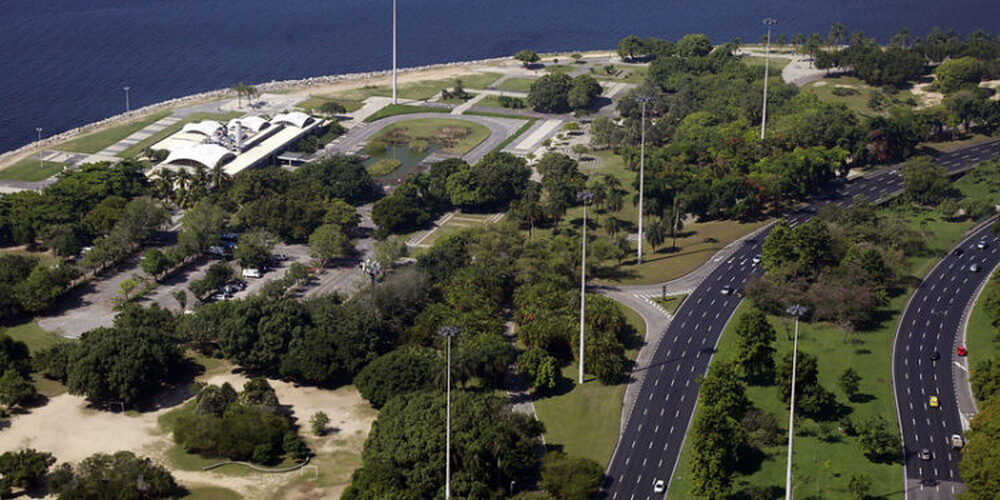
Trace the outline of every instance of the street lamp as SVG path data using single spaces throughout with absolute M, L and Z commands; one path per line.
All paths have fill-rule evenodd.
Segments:
M 768 87 L 769 59 L 769 50 L 771 31 L 771 27 L 778 22 L 772 18 L 764 18 L 763 22 L 767 27 L 767 40 L 765 50 L 765 66 L 764 85 L 762 111 L 761 130 L 761 140 L 764 140 L 765 136 L 766 116 L 767 92 Z
M 125 96 L 125 105 L 126 113 L 130 111 L 130 107 L 129 96 L 130 86 L 124 86 L 123 88 Z
M 645 114 L 646 104 L 651 100 L 651 96 L 640 96 L 636 98 L 641 104 L 641 145 L 640 164 L 639 187 L 638 231 L 637 258 L 637 264 L 642 264 L 643 227 L 643 206 L 644 184 L 644 159 L 645 137 Z
M 40 127 L 36 127 L 35 129 L 38 135 L 38 141 L 40 144 L 41 140 L 41 134 L 43 129 Z M 41 170 L 43 167 L 43 161 L 41 153 L 39 156 L 39 164 Z
M 451 339 L 459 334 L 459 329 L 454 326 L 444 326 L 439 329 L 438 333 L 447 339 L 447 378 L 446 427 L 446 472 L 445 495 L 446 500 L 450 499 L 450 355 Z
M 392 73 L 392 103 L 397 105 L 397 0 L 393 0 L 392 4 L 393 10 L 392 31 L 392 41 L 393 45 L 392 52 L 392 62 L 393 66 Z
M 796 372 L 797 366 L 797 342 L 799 318 L 808 313 L 808 308 L 799 304 L 795 304 L 787 308 L 786 312 L 795 317 L 795 329 L 793 345 L 793 361 L 791 379 L 790 406 L 788 448 L 786 480 L 786 500 L 792 500 L 792 453 L 794 425 L 795 385 Z
M 584 213 L 582 231 L 581 281 L 580 288 L 581 297 L 580 312 L 579 364 L 579 383 L 584 384 L 584 351 L 585 343 L 584 339 L 585 325 L 585 293 L 586 245 L 587 211 L 587 203 L 593 198 L 594 194 L 588 191 L 582 191 L 577 193 L 577 198 L 583 202 Z

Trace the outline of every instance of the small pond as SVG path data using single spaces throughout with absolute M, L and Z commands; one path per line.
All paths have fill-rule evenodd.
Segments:
M 425 159 L 432 154 L 442 149 L 442 145 L 430 143 L 425 151 L 411 151 L 408 144 L 398 145 L 390 145 L 383 153 L 371 156 L 363 162 L 366 167 L 368 167 L 383 159 L 397 159 L 401 161 L 401 165 L 392 172 L 383 176 L 375 177 L 376 180 L 383 181 L 404 177 L 415 168 Z

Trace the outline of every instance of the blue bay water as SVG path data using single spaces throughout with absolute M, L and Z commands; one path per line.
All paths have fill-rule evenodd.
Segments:
M 36 126 L 49 135 L 122 112 L 124 105 L 123 86 L 130 86 L 132 108 L 184 95 L 229 86 L 239 81 L 249 83 L 390 68 L 391 0 L 0 0 L 0 152 L 34 141 Z M 835 20 L 885 42 L 891 34 L 904 27 L 922 35 L 935 25 L 965 34 L 979 28 L 994 33 L 1000 31 L 1000 3 L 995 0 L 798 0 L 399 0 L 399 65 L 403 67 L 509 55 L 522 48 L 544 51 L 612 48 L 627 34 L 675 39 L 689 32 L 702 32 L 719 42 L 735 37 L 756 43 L 764 32 L 760 19 L 769 16 L 779 20 L 776 33 L 817 32 L 825 35 Z

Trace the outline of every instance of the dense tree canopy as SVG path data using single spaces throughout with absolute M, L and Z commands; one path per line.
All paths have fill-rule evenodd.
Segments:
M 112 455 L 99 453 L 85 459 L 74 467 L 65 462 L 51 473 L 49 479 L 49 489 L 61 500 L 132 500 L 169 498 L 179 495 L 181 490 L 167 469 L 148 458 L 140 457 L 128 451 L 120 451 Z

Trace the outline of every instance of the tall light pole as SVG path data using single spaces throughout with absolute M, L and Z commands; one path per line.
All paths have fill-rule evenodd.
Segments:
M 577 192 L 577 198 L 583 202 L 584 212 L 582 231 L 581 281 L 580 288 L 581 297 L 580 298 L 580 322 L 579 345 L 579 383 L 584 384 L 584 354 L 585 342 L 584 338 L 585 328 L 585 291 L 586 247 L 587 211 L 587 204 L 594 196 L 592 192 L 586 191 Z
M 38 137 L 38 141 L 40 144 L 41 138 L 41 134 L 43 129 L 40 127 L 36 127 L 35 129 L 37 133 Z M 39 156 L 39 164 L 41 170 L 43 167 L 43 161 L 41 153 Z
M 768 85 L 769 61 L 769 47 L 770 43 L 771 27 L 778 22 L 772 18 L 766 18 L 762 21 L 767 25 L 767 40 L 765 50 L 765 66 L 764 85 L 762 111 L 761 130 L 761 140 L 764 140 L 765 136 L 766 116 L 767 93 Z
M 129 96 L 130 86 L 124 86 L 123 89 L 125 97 L 125 107 L 126 113 L 130 111 L 130 105 Z
M 445 499 L 450 499 L 450 372 L 450 353 L 451 339 L 459 334 L 459 329 L 454 326 L 444 326 L 440 328 L 438 333 L 447 339 L 447 378 L 446 427 L 446 468 Z
M 787 466 L 786 477 L 786 500 L 792 500 L 792 456 L 793 446 L 794 424 L 795 384 L 797 365 L 797 349 L 798 327 L 800 317 L 806 314 L 809 310 L 804 306 L 796 304 L 789 307 L 786 312 L 795 317 L 795 329 L 793 345 L 793 360 L 791 380 L 789 428 Z
M 393 48 L 392 49 L 392 62 L 393 66 L 392 73 L 392 103 L 397 104 L 397 0 L 393 0 L 392 5 L 393 6 L 392 37 Z
M 651 100 L 651 96 L 640 96 L 636 98 L 641 104 L 641 143 L 640 164 L 639 187 L 638 221 L 637 256 L 637 264 L 642 264 L 643 229 L 643 211 L 644 181 L 644 159 L 645 137 L 645 114 L 646 104 Z
M 371 303 L 372 305 L 372 314 L 375 315 L 375 304 L 374 289 L 377 276 L 381 270 L 381 263 L 377 260 L 371 257 L 367 257 L 360 264 L 361 271 L 369 276 L 372 289 Z

